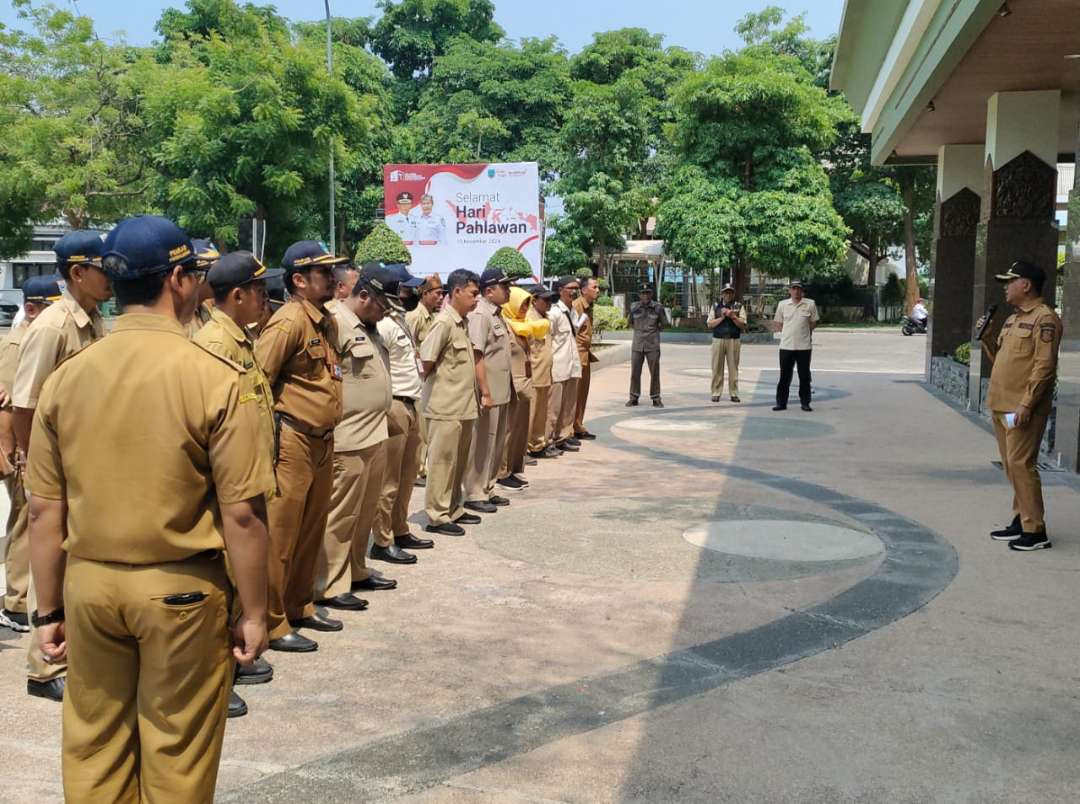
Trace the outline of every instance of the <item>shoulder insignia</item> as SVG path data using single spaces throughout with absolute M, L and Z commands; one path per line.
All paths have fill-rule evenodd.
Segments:
M 206 354 L 225 364 L 239 373 L 243 374 L 247 372 L 244 366 L 226 357 L 211 350 L 202 344 L 195 341 L 189 341 L 187 342 L 198 348 Z
M 1044 342 L 1052 342 L 1056 333 L 1056 325 L 1052 324 L 1042 324 L 1040 327 L 1040 339 Z

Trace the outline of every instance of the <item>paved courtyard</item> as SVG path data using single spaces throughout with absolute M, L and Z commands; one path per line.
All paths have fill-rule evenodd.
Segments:
M 272 684 L 241 688 L 251 714 L 228 724 L 219 788 L 221 801 L 600 802 L 629 801 L 1066 801 L 1080 789 L 1080 649 L 1077 642 L 1080 498 L 1070 476 L 1045 475 L 1051 550 L 1021 555 L 987 539 L 986 531 L 1008 519 L 1010 495 L 987 430 L 927 392 L 921 381 L 924 340 L 881 331 L 821 332 L 816 336 L 814 412 L 772 413 L 776 347 L 744 347 L 740 405 L 709 402 L 707 345 L 664 346 L 662 362 L 665 409 L 625 408 L 628 363 L 605 367 L 594 376 L 588 424 L 600 437 L 575 454 L 529 468 L 531 487 L 460 540 L 445 536 L 412 567 L 386 569 L 401 588 L 372 595 L 368 612 L 344 614 L 345 632 L 319 636 L 320 651 L 311 655 L 268 654 L 278 673 Z M 9 769 L 0 801 L 59 801 L 59 707 L 24 695 L 24 638 L 0 630 L 1 724 Z

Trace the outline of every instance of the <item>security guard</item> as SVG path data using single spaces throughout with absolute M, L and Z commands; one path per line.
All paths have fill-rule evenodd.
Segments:
M 0 384 L 6 397 L 0 411 L 0 463 L 3 463 L 4 481 L 8 494 L 9 506 L 4 553 L 6 584 L 3 606 L 0 616 L 0 625 L 18 632 L 30 631 L 27 609 L 27 597 L 29 582 L 29 549 L 26 518 L 26 499 L 24 487 L 24 455 L 18 452 L 15 441 L 10 400 L 18 361 L 18 350 L 28 327 L 44 309 L 61 298 L 57 275 L 29 277 L 22 286 L 24 319 L 11 330 L 0 346 Z
M 387 418 L 392 398 L 387 353 L 375 327 L 388 307 L 387 295 L 397 292 L 396 281 L 390 271 L 379 262 L 370 262 L 363 266 L 348 298 L 337 303 L 333 311 L 336 336 L 332 346 L 343 373 L 343 415 L 334 432 L 333 481 L 330 502 L 330 511 L 315 578 L 315 599 L 321 605 L 334 609 L 359 611 L 367 608 L 367 601 L 352 594 L 357 588 L 375 588 L 365 583 L 371 576 L 365 558 L 386 469 Z M 397 584 L 388 580 L 385 588 L 392 588 Z
M 647 360 L 650 374 L 650 395 L 654 407 L 662 408 L 659 368 L 660 352 L 660 333 L 666 324 L 666 316 L 663 306 L 654 301 L 652 285 L 644 284 L 641 289 L 639 301 L 632 306 L 628 316 L 633 332 L 631 359 L 631 377 L 629 399 L 625 406 L 637 406 L 640 394 L 642 366 Z
M 501 306 L 509 300 L 510 278 L 500 269 L 486 269 L 480 277 L 481 297 L 474 312 L 469 315 L 467 325 L 474 352 L 477 391 L 480 401 L 479 415 L 474 429 L 468 464 L 464 477 L 466 509 L 480 513 L 494 513 L 499 506 L 509 505 L 510 500 L 493 493 L 506 442 L 509 408 L 513 393 L 511 369 L 511 334 L 501 315 Z
M 551 345 L 549 313 L 552 306 L 558 299 L 558 293 L 538 285 L 532 291 L 533 301 L 525 319 L 537 326 L 530 343 L 530 356 L 532 367 L 532 378 L 533 398 L 530 413 L 528 455 L 533 458 L 558 458 L 562 453 L 548 438 L 548 424 L 550 398 L 553 385 L 552 376 L 553 357 Z
M 378 502 L 373 531 L 371 558 L 397 564 L 414 564 L 417 557 L 405 549 L 428 549 L 434 547 L 434 541 L 415 537 L 410 531 L 408 517 L 413 488 L 418 472 L 420 437 L 420 418 L 418 407 L 423 389 L 423 370 L 419 355 L 419 346 L 410 331 L 407 322 L 406 304 L 420 303 L 413 291 L 426 281 L 413 276 L 403 264 L 388 266 L 397 283 L 398 297 L 389 296 L 387 313 L 376 326 L 387 351 L 393 398 L 388 416 L 387 469 Z M 369 590 L 392 588 L 392 581 L 371 576 L 362 583 L 361 588 Z
M 196 333 L 211 320 L 210 312 L 213 306 L 212 291 L 208 283 L 203 283 L 199 288 L 198 304 L 195 309 L 195 313 L 185 327 L 187 334 L 193 338 Z M 198 269 L 208 271 L 221 256 L 219 251 L 210 239 L 192 238 L 192 244 L 195 255 L 194 264 Z
M 465 269 L 458 269 L 449 275 L 446 284 L 449 302 L 436 318 L 420 349 L 425 375 L 421 406 L 428 423 L 429 449 L 429 472 L 426 487 L 425 510 L 429 520 L 426 531 L 448 535 L 464 535 L 462 524 L 479 524 L 482 518 L 463 509 L 462 483 L 477 415 L 475 364 L 466 318 L 476 308 L 479 298 L 479 276 Z
M 249 252 L 236 250 L 222 257 L 209 268 L 205 284 L 211 288 L 213 304 L 199 307 L 208 311 L 210 318 L 197 332 L 193 339 L 196 344 L 243 367 L 245 371 L 241 377 L 241 400 L 254 402 L 259 416 L 263 448 L 272 463 L 274 454 L 273 396 L 270 385 L 255 358 L 255 347 L 249 327 L 260 319 L 267 304 L 266 282 L 284 274 L 281 269 L 268 269 Z M 269 682 L 273 676 L 273 669 L 267 661 L 260 657 L 249 667 L 238 667 L 235 684 L 255 684 Z M 230 698 L 230 717 L 246 714 L 246 705 L 234 692 Z
M 27 471 L 33 570 L 39 600 L 32 619 L 44 654 L 52 661 L 69 658 L 70 669 L 63 711 L 62 764 L 65 799 L 69 801 L 212 801 L 225 728 L 227 692 L 234 662 L 251 663 L 265 647 L 266 543 L 264 493 L 274 485 L 269 455 L 250 446 L 261 438 L 256 403 L 241 400 L 241 367 L 195 346 L 185 335 L 183 324 L 193 314 L 202 272 L 192 268 L 191 241 L 173 222 L 145 215 L 120 222 L 105 241 L 105 264 L 123 310 L 112 335 L 61 364 L 45 384 L 36 407 Z M 243 613 L 230 631 L 230 585 L 221 551 L 228 549 Z
M 597 437 L 586 429 L 584 422 L 584 418 L 591 381 L 591 364 L 599 361 L 592 351 L 594 305 L 600 293 L 599 283 L 595 276 L 580 279 L 580 295 L 573 303 L 573 308 L 578 320 L 576 339 L 582 373 L 577 385 L 577 395 L 575 411 L 573 437 L 582 440 L 593 440 Z
M 20 347 L 12 394 L 13 422 L 17 446 L 21 454 L 27 455 L 34 412 L 44 382 L 60 363 L 105 335 L 104 323 L 97 306 L 112 297 L 111 283 L 101 268 L 102 241 L 99 233 L 91 231 L 73 231 L 60 238 L 54 246 L 58 268 L 66 284 L 62 298 L 42 312 L 25 334 Z M 35 632 L 31 637 L 28 652 L 28 672 L 27 691 L 31 695 L 57 701 L 62 700 L 66 665 L 61 661 L 44 663 Z M 35 607 L 34 585 L 31 579 L 27 605 L 31 610 Z
M 1051 407 L 1062 327 L 1059 317 L 1041 298 L 1045 277 L 1044 269 L 1025 261 L 1017 261 L 1008 272 L 995 277 L 1005 283 L 1005 301 L 1017 310 L 1006 320 L 994 345 L 981 341 L 984 350 L 993 364 L 986 406 L 991 411 L 1003 468 L 1014 490 L 1013 506 L 1014 518 L 1007 528 L 991 533 L 994 540 L 1008 541 L 1012 550 L 1029 551 L 1052 547 L 1046 533 L 1041 482 L 1036 463 Z
M 341 630 L 341 622 L 316 613 L 313 602 L 316 567 L 326 527 L 333 476 L 333 434 L 342 413 L 341 369 L 333 346 L 337 341 L 336 326 L 325 306 L 335 292 L 332 268 L 350 260 L 330 254 L 316 241 L 299 241 L 288 248 L 282 260 L 285 283 L 291 298 L 272 315 L 256 344 L 256 359 L 268 378 L 274 394 L 278 441 L 276 472 L 278 493 L 269 503 L 271 547 L 268 563 L 270 649 L 303 653 L 316 650 L 318 644 L 294 629 L 302 627 L 318 630 Z
M 738 391 L 738 374 L 742 333 L 747 325 L 741 304 L 735 301 L 735 288 L 731 285 L 725 285 L 721 292 L 721 301 L 715 306 L 712 318 L 706 323 L 706 327 L 712 329 L 712 369 L 711 396 L 712 402 L 719 402 L 722 393 L 726 363 L 728 373 L 728 383 L 731 401 L 736 403 L 740 401 Z
M 445 289 L 438 274 L 430 274 L 417 289 L 418 303 L 416 307 L 405 314 L 405 322 L 417 346 L 423 343 L 434 321 L 435 315 L 445 297 Z M 427 469 L 427 446 L 428 442 L 426 417 L 419 415 L 420 440 L 418 460 L 417 485 L 423 486 L 426 481 Z

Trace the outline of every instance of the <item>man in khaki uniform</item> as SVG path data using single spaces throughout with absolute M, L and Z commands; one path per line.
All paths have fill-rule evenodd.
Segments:
M 553 358 L 551 344 L 549 313 L 553 304 L 559 298 L 557 293 L 538 285 L 533 292 L 533 304 L 527 315 L 527 320 L 531 322 L 544 321 L 548 325 L 543 335 L 534 334 L 530 343 L 530 355 L 532 366 L 532 378 L 533 397 L 530 415 L 528 455 L 534 458 L 558 458 L 562 453 L 549 439 L 548 423 L 550 399 L 553 382 L 552 377 Z
M 112 297 L 111 283 L 101 268 L 102 242 L 99 233 L 91 231 L 73 231 L 60 238 L 54 246 L 58 268 L 67 285 L 62 298 L 42 312 L 27 330 L 20 345 L 12 395 L 13 422 L 18 452 L 27 455 L 34 413 L 43 384 L 60 363 L 106 335 L 103 321 L 97 306 Z M 45 663 L 35 634 L 29 640 L 27 692 L 31 695 L 57 701 L 62 701 L 66 666 L 62 661 Z M 31 610 L 36 606 L 32 578 L 28 593 L 28 606 Z M 26 527 L 24 512 L 23 521 L 16 523 L 15 532 Z
M 509 407 L 512 395 L 510 332 L 501 315 L 501 306 L 508 301 L 510 280 L 501 269 L 486 269 L 481 276 L 480 285 L 482 295 L 474 312 L 469 315 L 467 325 L 475 360 L 476 386 L 480 401 L 479 415 L 474 429 L 468 464 L 464 478 L 466 509 L 480 513 L 494 513 L 498 506 L 509 505 L 509 499 L 494 494 L 494 488 L 506 441 Z
M 560 278 L 556 284 L 559 299 L 548 313 L 552 354 L 552 389 L 549 401 L 547 433 L 550 443 L 563 452 L 579 450 L 581 441 L 573 437 L 573 423 L 577 399 L 577 384 L 581 375 L 581 363 L 576 341 L 577 324 L 575 320 L 577 316 L 572 307 L 580 287 L 578 278 L 571 276 Z
M 28 327 L 45 308 L 62 298 L 56 276 L 29 277 L 22 287 L 24 320 L 13 328 L 0 346 L 0 383 L 5 399 L 0 409 L 0 448 L 4 473 L 4 482 L 9 496 L 9 507 L 4 552 L 6 584 L 3 607 L 0 611 L 0 626 L 24 633 L 30 630 L 27 606 L 27 597 L 29 582 L 29 546 L 26 522 L 26 500 L 23 471 L 25 463 L 24 455 L 17 450 L 12 422 L 11 397 L 18 360 L 18 351 Z
M 186 333 L 192 338 L 206 324 L 210 321 L 210 314 L 213 307 L 212 290 L 206 282 L 199 286 L 198 297 L 198 304 L 191 319 L 185 326 Z M 216 246 L 208 239 L 192 238 L 192 244 L 195 254 L 193 265 L 200 270 L 208 271 L 221 256 Z
M 269 454 L 251 447 L 261 438 L 255 400 L 241 401 L 241 367 L 191 344 L 182 325 L 193 314 L 202 271 L 191 267 L 191 240 L 170 220 L 148 216 L 123 221 L 107 236 L 104 261 L 124 312 L 111 335 L 60 365 L 45 384 L 36 407 L 27 471 L 30 492 L 32 559 L 39 604 L 33 619 L 43 653 L 53 662 L 69 659 L 68 691 L 63 706 L 62 765 L 65 800 L 75 802 L 212 801 L 225 728 L 227 694 L 235 660 L 248 665 L 265 649 L 266 535 L 264 493 L 274 486 Z M 230 629 L 230 586 L 222 553 L 227 548 L 242 612 Z
M 628 320 L 633 330 L 631 349 L 631 376 L 629 396 L 626 406 L 636 406 L 641 392 L 641 375 L 643 366 L 647 361 L 650 375 L 650 395 L 654 407 L 664 407 L 661 397 L 660 368 L 660 334 L 666 323 L 666 314 L 663 306 L 654 300 L 653 287 L 645 283 L 640 290 L 639 301 L 633 304 L 628 314 Z
M 325 306 L 332 297 L 334 286 L 332 267 L 348 262 L 348 258 L 333 256 L 316 241 L 301 241 L 290 246 L 281 262 L 291 299 L 274 313 L 256 344 L 256 358 L 269 380 L 274 394 L 278 439 L 276 471 L 278 493 L 269 503 L 271 549 L 268 564 L 270 649 L 303 653 L 316 650 L 318 644 L 294 629 L 301 627 L 317 630 L 341 630 L 342 623 L 315 612 L 313 602 L 316 568 L 326 528 L 333 477 L 333 434 L 342 412 L 341 369 L 333 346 L 337 341 L 336 327 Z
M 581 368 L 581 376 L 578 383 L 573 433 L 573 437 L 579 440 L 593 440 L 597 437 L 588 431 L 584 424 L 584 418 L 591 380 L 591 364 L 597 362 L 597 358 L 592 351 L 594 304 L 600 293 L 599 284 L 595 276 L 580 279 L 580 296 L 573 301 L 572 308 L 579 322 L 576 335 L 576 340 Z
M 993 365 L 986 405 L 991 412 L 1003 468 L 1014 490 L 1013 505 L 1014 519 L 1007 528 L 990 533 L 993 539 L 1007 541 L 1012 550 L 1029 551 L 1052 547 L 1046 532 L 1041 481 L 1036 464 L 1051 407 L 1062 327 L 1059 317 L 1041 298 L 1046 275 L 1041 267 L 1019 260 L 1006 273 L 995 277 L 1006 284 L 1005 301 L 1017 310 L 1003 324 L 995 346 L 980 340 Z
M 404 549 L 428 549 L 434 546 L 433 540 L 417 538 L 410 532 L 408 520 L 409 507 L 418 471 L 420 436 L 420 417 L 418 407 L 423 389 L 423 369 L 419 354 L 419 347 L 407 325 L 406 303 L 420 303 L 413 291 L 426 280 L 412 276 L 403 264 L 388 267 L 394 276 L 398 287 L 398 297 L 388 297 L 390 308 L 377 326 L 379 334 L 387 349 L 393 397 L 388 417 L 387 470 L 378 502 L 378 509 L 373 528 L 372 558 L 398 564 L 416 564 L 416 556 Z M 366 582 L 373 591 L 385 587 L 387 582 L 373 576 Z
M 406 313 L 405 320 L 408 329 L 418 347 L 425 339 L 434 321 L 435 313 L 442 303 L 445 296 L 445 290 L 438 274 L 433 274 L 426 277 L 423 283 L 417 288 L 418 302 L 416 307 Z M 424 415 L 419 415 L 420 442 L 418 450 L 418 476 L 417 485 L 423 486 L 426 480 L 427 470 L 427 423 Z
M 481 518 L 463 509 L 462 484 L 477 414 L 476 383 L 473 350 L 465 319 L 476 308 L 479 298 L 479 277 L 471 271 L 460 269 L 449 274 L 446 286 L 449 294 L 449 303 L 437 316 L 419 351 L 426 377 L 420 406 L 428 422 L 429 450 L 429 471 L 426 485 L 425 510 L 429 520 L 426 531 L 448 535 L 464 535 L 462 524 L 479 524 Z
M 721 292 L 721 301 L 714 309 L 713 317 L 707 321 L 706 327 L 712 330 L 712 341 L 711 364 L 712 369 L 711 392 L 711 402 L 718 402 L 723 389 L 725 365 L 728 371 L 728 383 L 731 402 L 739 403 L 738 374 L 741 346 L 741 334 L 747 326 L 741 304 L 735 302 L 735 288 L 731 285 L 725 285 Z
M 510 300 L 502 306 L 502 315 L 511 333 L 511 371 L 514 393 L 510 405 L 508 417 L 508 434 L 497 481 L 500 487 L 512 490 L 518 490 L 528 487 L 529 483 L 523 476 L 529 433 L 530 415 L 534 393 L 532 386 L 532 369 L 530 346 L 537 322 L 528 320 L 528 313 L 532 307 L 532 297 L 523 287 L 510 287 Z
M 342 367 L 343 415 L 334 432 L 333 482 L 330 500 L 330 511 L 315 578 L 315 598 L 319 604 L 335 609 L 358 611 L 367 608 L 367 601 L 352 594 L 357 588 L 394 588 L 396 582 L 385 580 L 377 587 L 367 583 L 371 577 L 365 558 L 386 469 L 387 416 L 392 400 L 387 353 L 375 327 L 388 307 L 387 295 L 398 291 L 392 273 L 378 262 L 364 264 L 348 298 L 337 303 L 333 311 L 336 328 L 335 352 Z

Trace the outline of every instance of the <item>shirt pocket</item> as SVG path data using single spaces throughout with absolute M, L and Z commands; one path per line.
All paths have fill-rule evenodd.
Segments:
M 350 374 L 355 378 L 366 378 L 372 376 L 373 372 L 372 359 L 375 355 L 374 349 L 369 342 L 360 342 L 351 344 L 349 350 Z
M 1010 348 L 1013 353 L 1022 356 L 1030 355 L 1034 350 L 1035 343 L 1033 335 L 1034 330 L 1025 328 L 1016 325 L 1009 334 Z
M 309 379 L 318 379 L 326 369 L 327 363 L 326 355 L 327 355 L 325 344 L 321 343 L 315 345 L 309 344 L 305 349 L 303 353 L 303 375 Z

